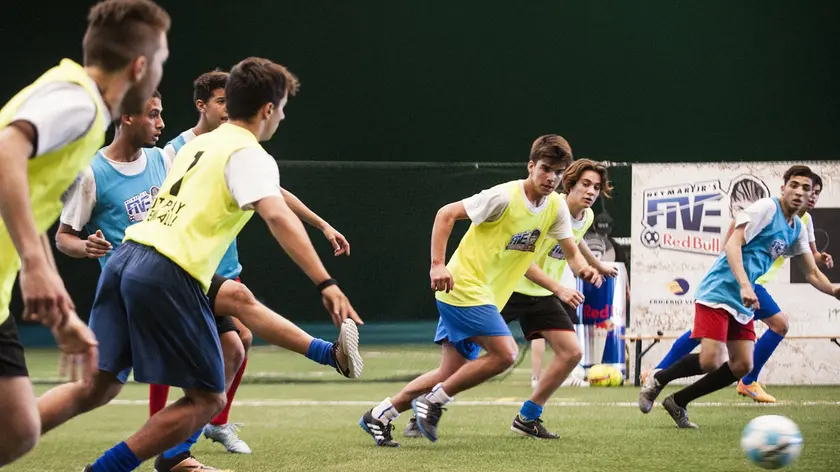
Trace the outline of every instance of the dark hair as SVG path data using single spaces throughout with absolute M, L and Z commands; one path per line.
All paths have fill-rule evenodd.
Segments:
M 107 72 L 117 71 L 125 67 L 137 57 L 145 56 L 150 59 L 158 45 L 160 33 L 168 32 L 171 22 L 167 12 L 151 0 L 105 0 L 91 8 L 88 18 L 88 26 L 83 40 L 84 62 L 85 66 L 94 66 L 102 68 Z
M 566 164 L 570 164 L 573 159 L 572 151 L 569 144 L 566 139 L 557 135 L 552 134 L 541 136 L 534 141 L 530 153 L 529 160 L 535 163 L 541 159 L 565 162 Z
M 783 178 L 784 184 L 787 184 L 789 180 L 793 177 L 807 177 L 812 180 L 813 185 L 813 173 L 810 168 L 804 165 L 793 165 L 784 173 Z
M 594 171 L 601 177 L 601 194 L 607 198 L 611 198 L 611 192 L 613 188 L 609 180 L 607 168 L 601 164 L 595 162 L 588 159 L 580 159 L 571 164 L 565 171 L 562 177 L 562 185 L 565 193 L 568 194 L 580 179 L 583 173 L 587 171 Z
M 153 93 L 151 97 L 151 98 L 155 98 L 160 99 L 162 100 L 162 96 L 160 92 L 156 89 Z
M 818 186 L 819 186 L 821 190 L 823 187 L 823 181 L 821 177 L 817 174 L 816 173 L 812 173 L 811 177 L 813 184 L 814 189 Z
M 241 61 L 231 69 L 225 89 L 227 112 L 231 120 L 252 118 L 266 103 L 271 103 L 277 106 L 284 97 L 294 96 L 299 89 L 299 80 L 283 66 L 266 59 L 254 57 L 250 57 Z
M 225 89 L 228 80 L 229 74 L 218 69 L 214 69 L 214 70 L 200 75 L 193 83 L 194 88 L 193 97 L 193 102 L 200 100 L 206 103 L 210 100 L 214 91 L 218 89 Z
M 153 93 L 150 99 L 155 98 L 162 100 L 162 96 L 160 92 L 156 89 Z M 120 116 L 120 119 L 116 120 L 114 124 L 116 128 L 120 128 L 122 125 L 122 120 Z M 138 114 L 145 114 L 145 112 L 142 112 Z

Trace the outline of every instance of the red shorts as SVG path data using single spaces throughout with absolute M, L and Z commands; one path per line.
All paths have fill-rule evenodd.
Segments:
M 721 342 L 745 340 L 752 341 L 756 341 L 756 336 L 754 328 L 754 323 L 752 319 L 746 324 L 741 324 L 726 310 L 719 308 L 712 308 L 699 303 L 695 303 L 695 310 L 694 325 L 691 336 L 692 339 L 701 339 L 706 338 L 715 340 Z

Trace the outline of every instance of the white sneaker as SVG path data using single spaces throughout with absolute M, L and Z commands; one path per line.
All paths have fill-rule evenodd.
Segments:
M 561 385 L 561 387 L 588 387 L 591 385 L 587 381 L 575 376 L 568 376 Z
M 220 443 L 226 448 L 228 452 L 243 454 L 251 454 L 252 452 L 248 445 L 238 436 L 238 431 L 242 425 L 240 424 L 227 424 L 219 426 L 209 424 L 205 426 L 203 434 L 208 439 Z

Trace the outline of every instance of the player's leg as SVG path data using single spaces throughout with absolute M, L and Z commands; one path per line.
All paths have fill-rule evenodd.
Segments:
M 701 352 L 697 354 L 687 354 L 666 369 L 659 370 L 647 377 L 640 390 L 638 404 L 641 411 L 646 414 L 652 409 L 654 402 L 665 386 L 673 380 L 699 375 L 717 368 L 726 360 L 725 344 L 730 316 L 727 312 L 710 308 L 696 302 L 695 307 L 694 328 L 692 332 L 692 337 L 697 340 L 701 340 Z
M 386 398 L 375 407 L 364 414 L 360 420 L 360 427 L 374 438 L 377 446 L 390 447 L 396 447 L 400 445 L 392 439 L 391 432 L 393 427 L 389 424 L 403 412 L 411 409 L 411 401 L 418 396 L 431 392 L 433 388 L 454 373 L 472 358 L 476 358 L 480 350 L 478 345 L 468 342 L 462 342 L 457 345 L 453 345 L 444 339 L 436 339 L 441 345 L 441 362 L 439 368 L 421 375 L 410 382 L 396 396 Z M 416 427 L 416 418 L 412 418 L 406 428 L 409 437 L 416 437 L 422 435 Z
M 38 441 L 41 427 L 36 400 L 26 366 L 23 347 L 19 340 L 14 317 L 10 315 L 0 326 L 0 393 L 0 415 L 3 419 L 3 428 L 0 428 L 0 467 L 10 464 L 34 448 Z
M 38 408 L 41 419 L 42 435 L 76 416 L 106 404 L 118 395 L 130 372 L 132 363 L 128 316 L 120 290 L 122 274 L 120 268 L 124 263 L 127 253 L 119 248 L 104 267 L 99 279 L 90 317 L 89 325 L 98 340 L 98 371 L 87 377 L 75 382 L 63 384 L 53 388 L 41 395 L 38 400 Z
M 257 336 L 269 343 L 298 353 L 320 364 L 332 366 L 345 377 L 356 378 L 361 374 L 363 366 L 362 358 L 358 350 L 358 330 L 355 324 L 349 320 L 342 324 L 338 340 L 334 343 L 313 337 L 282 316 L 274 312 L 258 301 L 247 287 L 240 283 L 226 279 L 218 291 L 214 305 L 216 312 L 221 315 L 229 315 L 237 318 Z
M 656 374 L 660 370 L 666 369 L 684 357 L 690 354 L 700 343 L 699 339 L 691 338 L 692 331 L 688 330 L 676 340 L 668 352 L 665 356 L 654 369 L 644 371 L 641 375 L 641 383 L 646 383 L 648 376 Z
M 128 254 L 122 272 L 120 291 L 127 313 L 131 353 L 136 381 L 169 385 L 184 389 L 186 395 L 149 419 L 140 431 L 108 451 L 93 464 L 91 471 L 107 470 L 112 471 L 134 470 L 142 461 L 149 459 L 182 442 L 197 432 L 224 407 L 224 370 L 220 343 L 209 301 L 197 281 L 174 263 L 151 248 L 128 241 L 118 250 Z M 172 470 L 169 466 L 161 468 L 156 466 L 157 471 Z M 184 338 L 191 340 L 189 344 L 183 343 Z
M 525 300 L 520 299 L 520 303 L 513 304 L 515 298 L 511 298 L 503 311 L 508 311 L 508 306 L 517 309 L 521 327 L 524 335 L 528 340 L 544 339 L 556 354 L 546 368 L 538 385 L 530 397 L 523 405 L 511 426 L 511 430 L 519 434 L 540 439 L 555 439 L 560 437 L 548 431 L 542 423 L 541 417 L 543 409 L 548 400 L 577 366 L 583 356 L 574 329 L 574 323 L 569 313 L 573 308 L 562 303 L 556 296 L 530 297 Z
M 415 398 L 411 403 L 417 418 L 417 426 L 426 438 L 432 441 L 437 441 L 437 427 L 445 405 L 451 401 L 452 396 L 478 385 L 510 368 L 515 362 L 517 355 L 517 345 L 498 309 L 492 305 L 485 305 L 469 307 L 457 307 L 437 301 L 442 321 L 449 336 L 448 340 L 454 344 L 467 340 L 478 344 L 488 353 L 465 364 L 443 382 L 435 386 L 429 394 Z
M 762 285 L 757 284 L 754 288 L 760 307 L 755 313 L 755 320 L 764 322 L 769 327 L 756 343 L 753 361 L 753 369 L 738 382 L 736 391 L 741 395 L 751 398 L 756 402 L 767 403 L 775 403 L 776 399 L 765 391 L 759 383 L 758 378 L 763 367 L 788 332 L 789 326 L 788 316 L 780 309 L 773 298 Z
M 740 323 L 726 311 L 717 309 L 718 315 L 728 315 L 728 321 L 726 340 L 726 349 L 722 354 L 719 345 L 720 341 L 716 338 L 715 343 L 710 343 L 705 337 L 701 346 L 700 360 L 703 371 L 710 372 L 695 382 L 667 397 L 663 402 L 663 406 L 680 428 L 696 428 L 697 426 L 688 420 L 687 406 L 691 401 L 727 387 L 735 382 L 752 369 L 752 360 L 755 335 L 752 319 L 746 324 Z M 695 333 L 701 335 L 707 334 L 698 329 L 698 325 L 695 320 Z M 714 349 L 704 349 L 708 346 Z M 727 363 L 727 352 L 729 359 Z
M 538 338 L 530 341 L 531 361 L 531 368 L 532 372 L 531 379 L 531 385 L 532 389 L 536 389 L 542 374 L 542 367 L 545 351 L 546 344 L 544 338 Z
M 238 435 L 238 425 L 228 424 L 230 410 L 237 390 L 243 374 L 246 356 L 246 350 L 239 333 L 237 325 L 231 316 L 216 316 L 216 323 L 221 343 L 225 366 L 225 372 L 226 404 L 222 411 L 212 419 L 210 424 L 205 426 L 203 432 L 205 437 L 224 446 L 228 452 L 234 453 L 251 454 L 251 448 Z

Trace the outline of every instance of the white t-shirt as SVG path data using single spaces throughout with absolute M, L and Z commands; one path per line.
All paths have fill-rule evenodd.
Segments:
M 769 198 L 764 198 L 755 202 L 740 213 L 736 218 L 736 227 L 746 224 L 744 232 L 746 242 L 748 243 L 758 235 L 764 228 L 770 224 L 775 216 L 777 209 L 775 201 Z M 809 244 L 809 230 L 804 227 L 802 227 L 796 244 L 788 249 L 786 256 L 791 257 L 811 252 Z
M 49 153 L 82 137 L 91 127 L 96 120 L 97 102 L 105 115 L 105 130 L 111 123 L 107 108 L 98 92 L 94 98 L 81 85 L 70 82 L 50 82 L 37 87 L 19 107 L 11 121 L 25 121 L 32 124 L 36 131 L 34 157 Z M 95 90 L 99 90 L 96 84 L 91 80 Z
M 468 216 L 474 225 L 479 225 L 484 222 L 492 222 L 498 220 L 506 209 L 510 202 L 510 197 L 506 184 L 500 184 L 467 198 L 462 201 Z M 559 240 L 572 238 L 572 219 L 567 204 L 561 200 L 556 218 L 554 222 L 548 231 L 547 236 Z M 524 181 L 520 180 L 519 185 L 528 209 L 532 214 L 538 214 L 544 210 L 549 199 L 544 197 L 539 204 L 535 205 L 525 196 Z
M 807 225 L 808 239 L 809 243 L 812 243 L 816 241 L 815 236 L 815 231 L 813 221 L 813 217 L 809 217 Z

